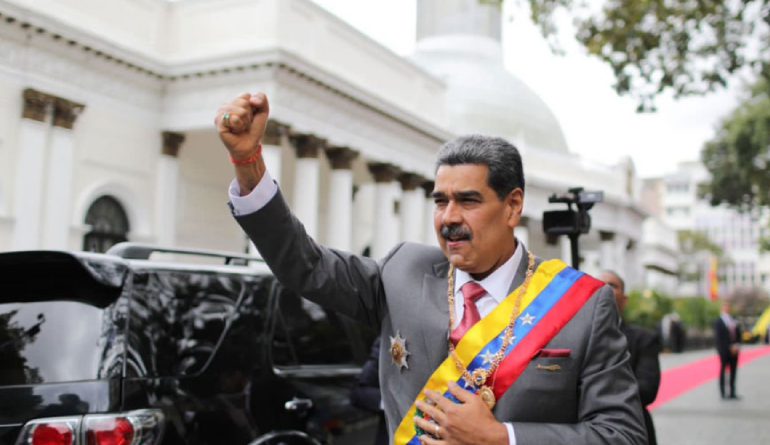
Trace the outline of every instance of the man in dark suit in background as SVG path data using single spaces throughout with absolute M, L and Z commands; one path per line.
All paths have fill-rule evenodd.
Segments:
M 640 398 L 644 409 L 643 413 L 648 436 L 648 444 L 653 445 L 657 444 L 654 426 L 651 416 L 646 407 L 655 401 L 660 384 L 660 373 L 659 354 L 661 347 L 659 335 L 654 331 L 625 323 L 622 318 L 628 297 L 625 293 L 624 282 L 617 273 L 610 271 L 604 271 L 599 278 L 612 287 L 621 317 L 619 321 L 621 330 L 626 335 L 630 356 L 630 361 L 633 371 L 638 383 Z
M 735 389 L 736 376 L 742 332 L 740 324 L 730 316 L 730 304 L 724 301 L 720 316 L 714 323 L 715 343 L 721 361 L 719 384 L 720 394 L 723 399 L 738 399 Z M 730 377 L 729 381 L 730 389 L 729 397 L 725 391 L 725 371 L 729 366 Z

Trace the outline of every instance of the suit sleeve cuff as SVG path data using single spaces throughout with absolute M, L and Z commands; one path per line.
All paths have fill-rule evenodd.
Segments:
M 240 197 L 240 188 L 237 181 L 234 178 L 229 187 L 228 192 L 232 210 L 235 216 L 242 216 L 256 212 L 262 208 L 276 195 L 278 188 L 277 184 L 273 180 L 269 173 L 266 170 L 257 186 L 247 195 Z
M 515 445 L 517 444 L 516 437 L 515 437 L 513 424 L 505 421 L 504 425 L 506 428 L 508 432 L 508 441 L 509 445 Z

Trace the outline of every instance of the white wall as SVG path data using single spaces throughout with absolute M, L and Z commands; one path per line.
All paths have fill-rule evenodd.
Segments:
M 227 204 L 227 188 L 233 177 L 233 172 L 225 151 L 214 132 L 190 132 L 179 153 L 180 170 L 179 199 L 177 207 L 177 244 L 185 247 L 217 249 L 243 252 L 246 245 L 245 235 L 232 217 Z
M 12 174 L 18 152 L 13 149 L 16 145 L 16 141 L 22 109 L 22 97 L 18 90 L 16 82 L 6 73 L 0 70 L 0 194 L 3 194 L 0 198 L 0 214 L 6 212 L 10 204 L 8 192 L 11 188 L 13 179 Z

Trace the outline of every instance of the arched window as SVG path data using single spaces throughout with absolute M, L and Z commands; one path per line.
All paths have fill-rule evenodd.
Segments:
M 114 198 L 110 196 L 102 196 L 95 200 L 91 205 L 86 213 L 85 222 L 91 228 L 84 237 L 83 250 L 94 252 L 105 252 L 112 246 L 120 242 L 127 241 L 127 235 L 129 231 L 129 224 L 127 216 L 121 204 Z

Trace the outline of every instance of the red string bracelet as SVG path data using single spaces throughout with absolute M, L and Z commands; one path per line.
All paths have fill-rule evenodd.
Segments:
M 262 149 L 262 144 L 258 144 L 256 151 L 250 157 L 243 159 L 235 159 L 231 155 L 230 160 L 233 165 L 240 166 L 249 165 L 257 163 L 257 162 L 261 155 Z

